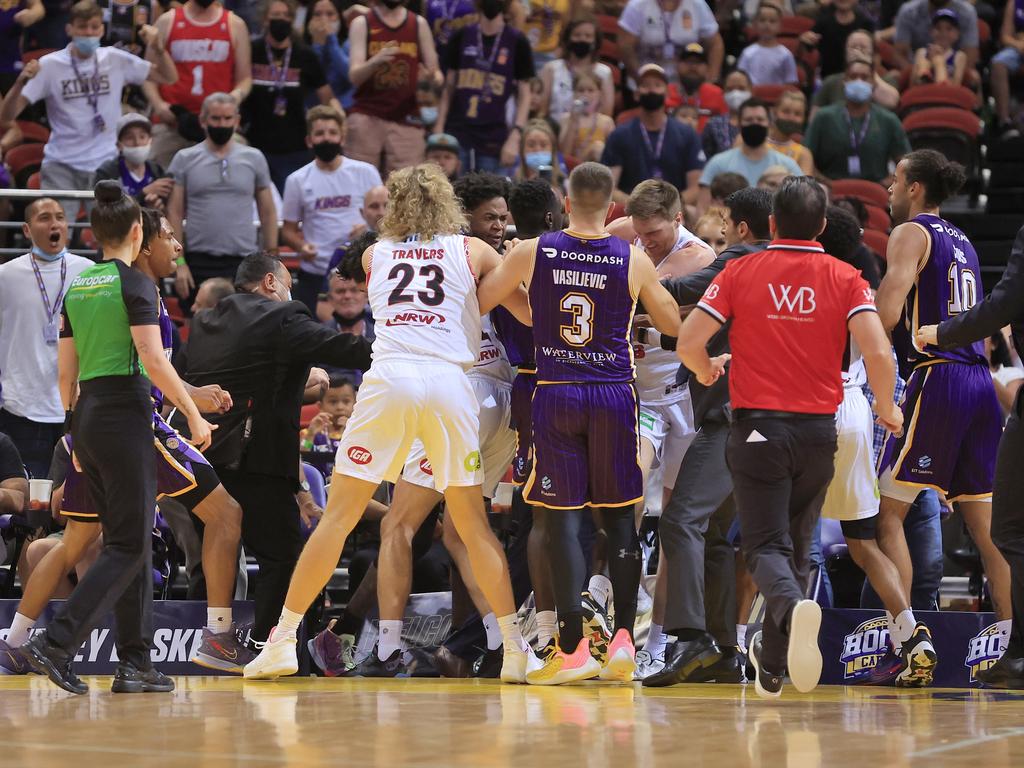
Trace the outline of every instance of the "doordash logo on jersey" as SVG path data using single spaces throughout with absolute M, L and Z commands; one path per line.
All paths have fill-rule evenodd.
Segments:
M 413 326 L 426 327 L 443 325 L 445 322 L 445 317 L 437 313 L 425 310 L 412 310 L 403 312 L 397 312 L 394 317 L 387 319 L 386 326 L 390 327 L 397 326 Z
M 371 462 L 373 458 L 372 453 L 366 448 L 359 446 L 353 446 L 348 449 L 347 454 L 348 458 L 354 463 L 358 465 L 365 465 Z
M 779 285 L 769 284 L 768 287 L 777 312 L 782 312 L 784 306 L 788 314 L 798 313 L 803 315 L 812 314 L 816 309 L 815 292 L 812 288 L 804 286 L 796 287 L 789 285 Z

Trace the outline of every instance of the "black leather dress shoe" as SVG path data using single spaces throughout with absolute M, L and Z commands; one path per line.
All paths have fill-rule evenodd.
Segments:
M 642 684 L 646 687 L 664 687 L 686 682 L 698 682 L 707 678 L 703 676 L 708 668 L 718 663 L 722 656 L 722 652 L 709 634 L 705 633 L 698 638 L 686 641 L 678 639 L 665 647 L 665 665 L 661 671 L 644 679 Z
M 142 672 L 131 663 L 120 663 L 117 667 L 111 689 L 112 693 L 146 693 L 159 692 L 164 693 L 173 691 L 175 687 L 173 680 L 154 668 Z
M 89 688 L 71 669 L 73 657 L 66 654 L 58 648 L 50 643 L 44 630 L 36 635 L 19 649 L 32 667 L 41 674 L 45 675 L 54 683 L 64 690 L 77 695 L 83 695 L 88 693 Z
M 735 647 L 722 647 L 719 661 L 708 667 L 697 670 L 688 682 L 707 682 L 737 684 L 744 682 L 744 668 L 746 660 L 742 653 Z
M 983 685 L 990 688 L 1013 689 L 1024 689 L 1024 656 L 1018 651 L 1008 649 L 1001 658 L 993 665 L 987 669 L 977 673 L 976 677 Z

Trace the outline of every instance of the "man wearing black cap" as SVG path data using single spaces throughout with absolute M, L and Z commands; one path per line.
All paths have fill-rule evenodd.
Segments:
M 702 132 L 707 121 L 712 115 L 723 115 L 729 113 L 720 87 L 708 81 L 708 60 L 706 51 L 700 43 L 690 43 L 681 49 L 677 63 L 678 85 L 674 83 L 669 85 L 666 105 L 670 111 L 684 105 L 696 107 L 699 117 L 698 132 Z
M 453 135 L 442 133 L 436 133 L 429 136 L 427 140 L 425 160 L 436 164 L 442 169 L 450 181 L 454 182 L 461 174 L 462 166 L 460 158 L 461 146 L 458 140 Z

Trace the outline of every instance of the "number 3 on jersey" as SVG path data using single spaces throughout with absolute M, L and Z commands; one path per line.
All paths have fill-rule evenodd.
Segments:
M 584 294 L 578 293 L 567 293 L 560 302 L 560 309 L 571 315 L 571 323 L 560 327 L 560 335 L 565 342 L 572 346 L 584 346 L 593 339 L 593 317 L 595 308 L 592 300 Z

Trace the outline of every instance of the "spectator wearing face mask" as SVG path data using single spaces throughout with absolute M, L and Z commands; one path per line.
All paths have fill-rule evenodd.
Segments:
M 727 75 L 724 82 L 724 101 L 728 109 L 728 114 L 714 116 L 709 118 L 701 134 L 701 140 L 704 153 L 707 159 L 734 146 L 740 133 L 738 114 L 740 106 L 752 97 L 752 86 L 749 76 L 741 70 L 735 70 Z
M 514 178 L 519 181 L 543 178 L 557 188 L 561 186 L 565 175 L 562 168 L 558 153 L 558 140 L 547 120 L 531 120 L 524 129 L 520 153 L 515 165 Z
M 307 15 L 304 42 L 310 46 L 321 65 L 328 84 L 344 109 L 351 107 L 354 87 L 349 79 L 350 57 L 350 48 L 338 0 L 314 0 Z
M 588 15 L 576 19 L 566 26 L 562 39 L 563 57 L 546 63 L 539 74 L 544 86 L 541 111 L 558 123 L 571 112 L 577 99 L 574 92 L 576 80 L 585 75 L 595 77 L 598 84 L 599 96 L 596 105 L 596 111 L 609 116 L 613 115 L 615 95 L 612 71 L 608 65 L 598 60 L 603 38 L 596 20 Z
M 815 165 L 822 174 L 832 179 L 860 178 L 887 184 L 889 175 L 888 166 L 890 161 L 896 162 L 910 150 L 909 142 L 898 117 L 891 112 L 872 103 L 872 82 L 874 74 L 870 61 L 862 59 L 855 59 L 847 64 L 844 83 L 845 103 L 821 108 L 811 121 L 804 138 L 804 144 L 813 154 Z
M 129 113 L 122 116 L 117 122 L 117 140 L 118 156 L 104 163 L 96 170 L 93 185 L 102 179 L 114 179 L 120 182 L 126 193 L 136 198 L 142 206 L 164 210 L 174 183 L 162 166 L 150 159 L 152 135 L 152 126 L 149 119 L 137 113 Z
M 871 62 L 874 72 L 872 83 L 872 99 L 876 104 L 894 111 L 899 104 L 900 92 L 895 86 L 896 80 L 894 75 L 880 75 L 878 68 L 879 64 L 872 33 L 862 30 L 857 30 L 850 33 L 847 38 L 844 55 L 844 62 L 861 59 Z M 814 94 L 810 116 L 812 120 L 820 107 L 844 103 L 845 63 L 844 70 L 825 77 L 819 90 Z
M 449 133 L 459 140 L 462 166 L 464 170 L 491 172 L 512 164 L 528 118 L 530 103 L 530 81 L 534 76 L 533 56 L 526 36 L 505 22 L 504 16 L 509 0 L 476 0 L 480 17 L 478 23 L 465 27 L 455 34 L 449 44 L 445 89 L 440 102 L 434 133 Z M 516 110 L 512 129 L 506 123 L 507 105 L 514 96 L 516 100 Z
M 773 119 L 769 130 L 768 141 L 769 147 L 795 161 L 804 175 L 813 175 L 814 171 L 813 157 L 808 149 L 795 139 L 803 133 L 807 109 L 807 99 L 801 91 L 789 90 L 782 94 L 773 110 Z
M 700 178 L 700 194 L 698 200 L 698 211 L 705 212 L 711 204 L 710 185 L 717 175 L 728 172 L 738 173 L 744 177 L 750 186 L 755 186 L 768 168 L 777 165 L 783 166 L 793 175 L 802 175 L 800 168 L 792 159 L 770 148 L 767 143 L 769 124 L 768 106 L 762 101 L 752 97 L 740 108 L 739 115 L 741 142 L 739 146 L 720 153 L 708 161 Z

